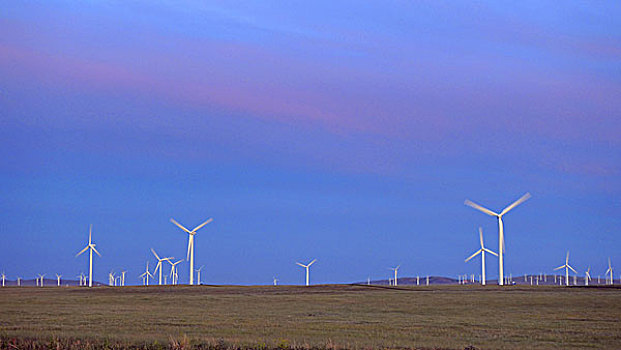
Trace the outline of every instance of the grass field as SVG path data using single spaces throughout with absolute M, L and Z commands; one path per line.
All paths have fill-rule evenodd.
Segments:
M 327 285 L 306 287 L 291 286 L 247 287 L 205 286 L 87 288 L 71 287 L 16 287 L 0 288 L 0 335 L 5 349 L 9 339 L 37 339 L 43 343 L 53 338 L 87 340 L 95 344 L 143 344 L 186 345 L 216 348 L 228 347 L 264 349 L 269 348 L 436 348 L 463 349 L 467 347 L 517 349 L 547 348 L 566 349 L 574 348 L 621 349 L 621 289 L 611 288 L 518 287 L 476 286 L 413 287 L 396 288 L 367 286 Z

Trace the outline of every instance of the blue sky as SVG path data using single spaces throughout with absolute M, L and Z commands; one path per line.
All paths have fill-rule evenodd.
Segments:
M 216 3 L 192 2 L 3 2 L 0 15 L 0 171 L 0 229 L 3 246 L 0 267 L 10 277 L 32 278 L 38 273 L 74 275 L 87 270 L 86 259 L 73 257 L 86 243 L 89 223 L 94 225 L 94 239 L 103 256 L 95 261 L 96 278 L 104 282 L 108 271 L 128 270 L 128 281 L 136 283 L 153 246 L 161 254 L 184 258 L 188 237 L 168 221 L 173 217 L 190 228 L 213 216 L 214 220 L 196 236 L 196 265 L 206 265 L 202 277 L 207 283 L 269 284 L 273 275 L 288 284 L 303 283 L 303 270 L 293 263 L 318 258 L 311 275 L 312 282 L 348 282 L 389 277 L 388 267 L 402 263 L 401 276 L 478 274 L 480 262 L 462 263 L 477 247 L 477 226 L 483 226 L 487 245 L 497 251 L 496 221 L 462 204 L 466 197 L 497 211 L 528 191 L 534 197 L 506 216 L 506 272 L 515 274 L 547 272 L 562 264 L 566 250 L 571 250 L 570 262 L 581 272 L 591 265 L 594 276 L 604 272 L 607 258 L 620 262 L 621 180 L 621 51 L 620 6 L 614 3 L 498 2 L 423 2 L 413 3 L 305 2 Z M 498 266 L 492 258 L 487 275 L 495 278 Z M 181 264 L 180 279 L 187 282 L 187 264 Z

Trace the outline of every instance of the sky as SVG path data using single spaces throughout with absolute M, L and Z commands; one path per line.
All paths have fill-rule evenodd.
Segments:
M 11 279 L 61 273 L 69 279 L 89 270 L 86 256 L 74 257 L 87 244 L 89 224 L 93 224 L 93 240 L 103 257 L 94 259 L 95 280 L 106 282 L 108 272 L 127 270 L 127 283 L 140 283 L 146 262 L 155 263 L 150 248 L 167 257 L 186 258 L 187 235 L 169 221 L 172 217 L 190 229 L 213 217 L 195 236 L 195 267 L 203 266 L 203 284 L 271 284 L 274 276 L 283 284 L 303 284 L 305 271 L 294 263 L 317 259 L 311 270 L 311 283 L 344 283 L 389 278 L 391 266 L 401 265 L 399 276 L 479 274 L 479 259 L 464 264 L 464 259 L 479 248 L 477 229 L 482 226 L 487 247 L 498 251 L 497 220 L 464 205 L 467 198 L 497 212 L 528 191 L 533 197 L 504 216 L 506 240 L 505 273 L 552 273 L 570 251 L 570 263 L 581 275 L 590 265 L 593 277 L 605 273 L 608 258 L 621 269 L 621 51 L 621 4 L 616 2 L 498 1 L 420 1 L 416 2 L 302 1 L 218 2 L 196 1 L 52 1 L 3 1 L 0 8 L 0 268 Z M 497 278 L 497 260 L 488 258 L 488 278 Z M 188 282 L 188 263 L 180 263 L 179 281 Z

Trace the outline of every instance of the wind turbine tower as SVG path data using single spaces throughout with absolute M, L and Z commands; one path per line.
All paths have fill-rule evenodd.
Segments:
M 92 225 L 91 223 L 89 230 L 89 242 L 87 246 L 81 251 L 77 254 L 76 253 L 76 257 L 80 255 L 86 251 L 86 250 L 90 250 L 89 255 L 89 275 L 88 279 L 89 287 L 92 287 L 93 275 L 93 251 L 98 255 L 101 257 L 101 254 L 96 250 L 95 246 L 96 245 L 92 243 Z
M 312 264 L 316 262 L 316 258 L 306 265 L 302 264 L 298 262 L 296 262 L 296 264 L 306 269 L 306 286 L 309 286 L 309 269 Z
M 569 255 L 569 251 L 568 250 L 566 257 L 566 262 L 565 264 L 554 269 L 555 270 L 565 269 L 565 278 L 566 286 L 569 286 L 569 276 L 568 272 L 570 268 L 574 273 L 577 273 L 575 269 L 568 264 Z
M 57 280 L 57 286 L 59 286 L 60 288 L 61 284 L 61 279 L 62 275 L 58 274 L 56 274 Z
M 2 283 L 2 287 L 5 287 L 5 280 L 6 276 L 4 272 L 3 271 L 1 275 Z
M 482 274 L 481 284 L 484 285 L 486 284 L 486 278 L 485 257 L 485 253 L 487 252 L 495 256 L 499 256 L 496 253 L 484 247 L 484 243 L 483 239 L 482 228 L 480 227 L 479 226 L 480 246 L 482 247 L 464 261 L 467 262 L 479 254 L 481 254 Z
M 211 218 L 203 223 L 196 227 L 191 231 L 186 228 L 173 219 L 171 218 L 171 222 L 189 234 L 188 247 L 187 258 L 190 263 L 190 277 L 189 284 L 193 286 L 194 268 L 194 236 L 197 230 L 214 220 Z
M 500 286 L 504 284 L 504 267 L 503 263 L 504 247 L 504 239 L 503 224 L 502 217 L 511 210 L 531 197 L 530 193 L 526 193 L 520 198 L 505 208 L 499 213 L 494 212 L 484 207 L 469 200 L 466 200 L 464 203 L 469 206 L 491 216 L 495 216 L 498 220 L 499 232 L 499 250 L 498 254 L 499 262 L 499 276 L 498 281 Z

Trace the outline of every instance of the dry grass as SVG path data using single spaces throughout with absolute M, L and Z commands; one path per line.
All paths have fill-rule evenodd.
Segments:
M 331 285 L 327 286 L 211 287 L 203 286 L 96 288 L 0 288 L 0 347 L 9 349 L 8 340 L 15 338 L 17 342 L 36 341 L 44 345 L 55 339 L 68 347 L 75 343 L 124 348 L 138 347 L 157 348 L 161 343 L 165 348 L 251 349 L 324 349 L 437 348 L 462 349 L 466 347 L 515 349 L 536 348 L 578 349 L 595 348 L 621 348 L 621 290 L 609 288 L 517 287 L 500 288 L 495 286 L 483 287 L 466 286 L 412 287 L 399 288 Z

